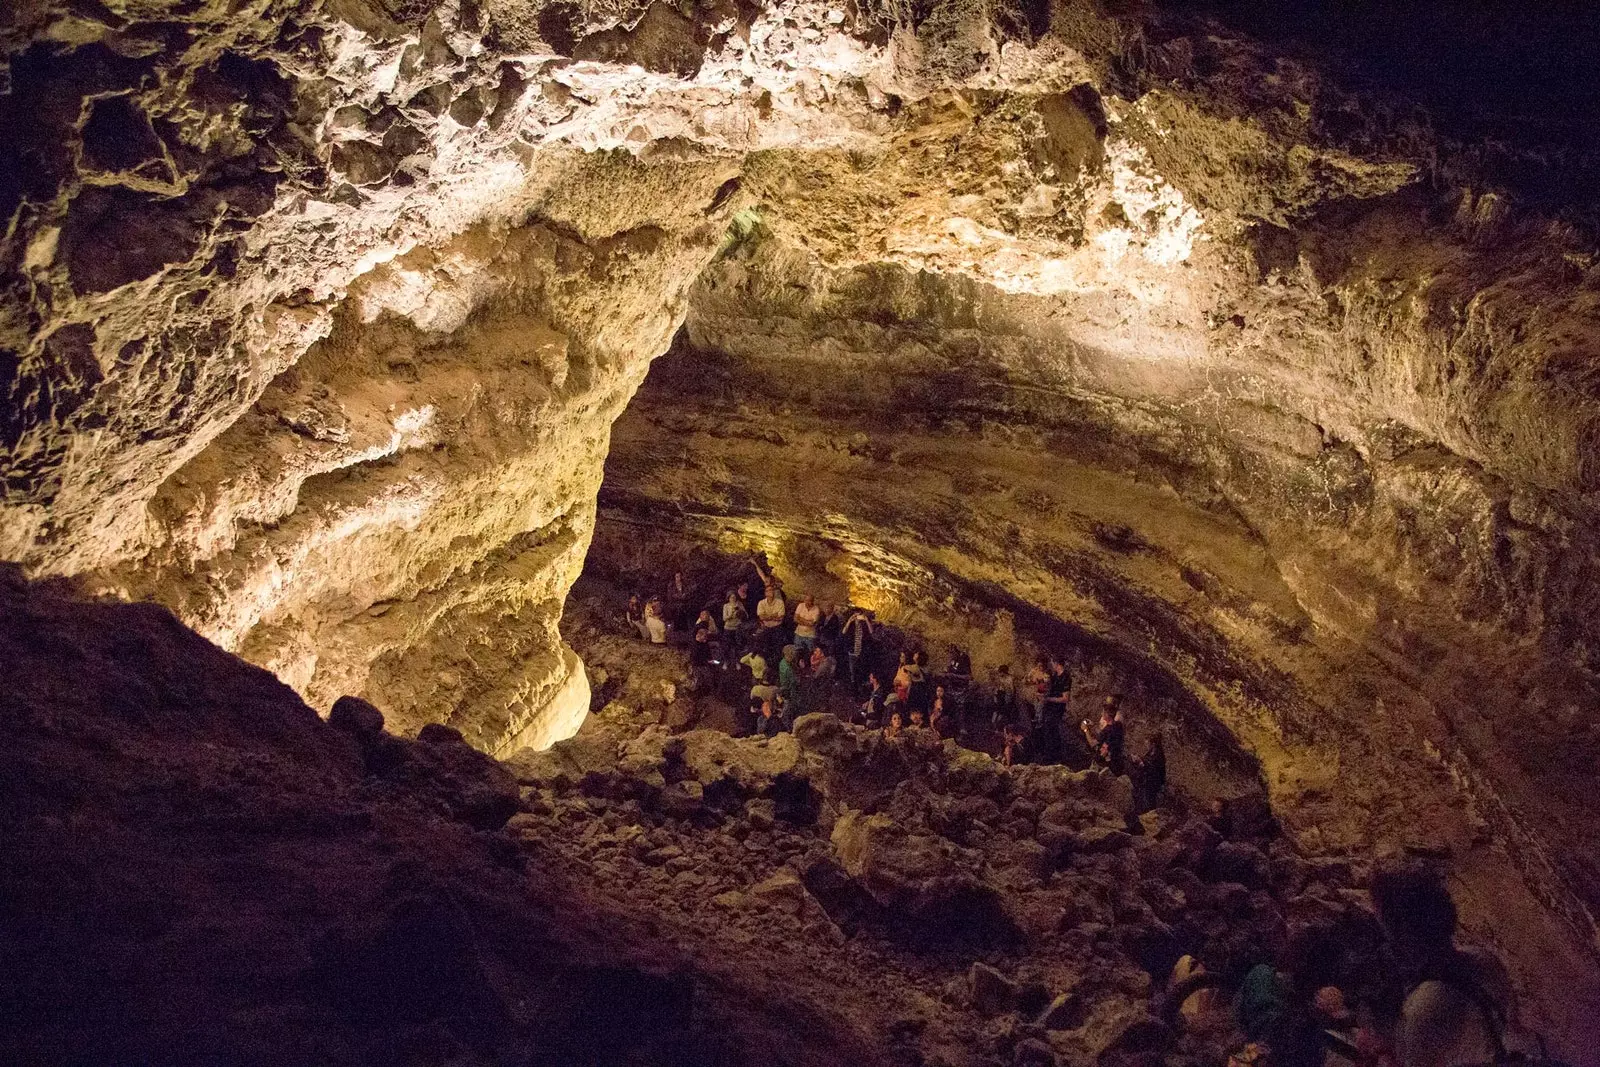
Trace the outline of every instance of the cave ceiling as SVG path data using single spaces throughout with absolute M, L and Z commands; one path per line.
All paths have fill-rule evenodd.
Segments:
M 1417 813 L 1383 784 L 1413 772 L 1467 792 L 1472 817 L 1429 809 L 1438 835 L 1496 833 L 1517 842 L 1532 891 L 1583 939 L 1600 892 L 1591 817 L 1600 607 L 1595 579 L 1600 275 L 1593 234 L 1593 79 L 1571 77 L 1594 20 L 1490 5 L 1468 24 L 1433 2 L 1396 14 L 1356 5 L 843 3 L 207 2 L 30 3 L 1 13 L 0 164 L 0 556 L 98 593 L 163 602 L 207 638 L 275 671 L 319 708 L 354 693 L 385 706 L 398 729 L 447 720 L 490 753 L 545 744 L 574 730 L 589 704 L 589 681 L 556 627 L 600 518 L 671 507 L 733 534 L 820 538 L 998 588 L 1163 663 L 1315 807 L 1345 774 L 1369 798 L 1352 840 L 1398 833 Z

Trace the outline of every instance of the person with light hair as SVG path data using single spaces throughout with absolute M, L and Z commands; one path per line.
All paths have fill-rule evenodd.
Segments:
M 662 613 L 662 605 L 659 599 L 653 598 L 646 604 L 644 618 L 644 626 L 651 644 L 665 645 L 667 636 L 667 625 Z
M 809 655 L 817 640 L 817 627 L 821 617 L 821 612 L 815 601 L 814 594 L 806 593 L 794 610 L 794 643 L 800 651 Z

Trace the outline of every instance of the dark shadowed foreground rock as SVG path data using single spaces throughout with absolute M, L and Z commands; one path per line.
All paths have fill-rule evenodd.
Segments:
M 528 859 L 496 828 L 522 803 L 510 774 L 468 746 L 331 727 L 271 675 L 214 648 L 158 607 L 72 602 L 24 585 L 8 570 L 0 576 L 0 826 L 0 927 L 6 930 L 6 966 L 0 974 L 0 1061 L 21 1064 L 595 1064 L 770 1063 L 773 1043 L 792 1048 L 794 1063 L 887 1062 L 854 1035 L 783 1007 L 782 989 L 753 996 L 727 967 L 704 969 L 625 913 L 611 913 L 588 893 L 588 878 Z M 773 886 L 774 906 L 796 907 L 793 887 Z

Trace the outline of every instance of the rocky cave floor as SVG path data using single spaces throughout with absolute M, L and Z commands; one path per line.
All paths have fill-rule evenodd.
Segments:
M 325 722 L 271 675 L 216 649 L 155 606 L 84 602 L 3 574 L 0 649 L 10 677 L 0 696 L 9 736 L 0 757 L 0 813 L 12 831 L 0 843 L 0 902 L 13 940 L 0 984 L 0 1060 L 21 1063 L 1085 1063 L 1218 1063 L 1235 1037 L 1226 1026 L 1175 1028 L 1156 1010 L 1167 969 L 1186 950 L 1227 971 L 1271 953 L 1295 928 L 1318 927 L 1347 952 L 1329 976 L 1355 993 L 1375 992 L 1393 973 L 1379 948 L 1357 861 L 1299 855 L 1282 836 L 1221 838 L 1181 796 L 1129 833 L 1127 781 L 1058 767 L 1012 767 L 916 733 L 898 741 L 815 714 L 774 740 L 736 739 L 716 729 L 671 730 L 639 694 L 684 668 L 679 652 L 611 644 L 619 658 L 642 666 L 571 740 L 497 764 L 436 725 L 411 741 L 383 732 L 375 708 L 349 699 Z M 580 649 L 610 642 L 577 608 L 569 628 Z

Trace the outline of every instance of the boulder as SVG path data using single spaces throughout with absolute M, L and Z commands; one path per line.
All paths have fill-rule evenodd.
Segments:
M 886 815 L 847 811 L 836 822 L 831 838 L 834 851 L 843 868 L 881 904 L 888 906 L 904 906 L 933 891 L 939 885 L 956 877 L 970 877 L 982 859 L 975 853 L 959 848 L 947 840 L 934 835 L 908 832 Z
M 814 713 L 798 717 L 793 724 L 792 734 L 801 752 L 826 759 L 842 757 L 855 752 L 858 729 L 847 725 L 832 713 Z
M 634 776 L 652 771 L 670 772 L 669 777 L 693 779 L 706 789 L 728 790 L 744 796 L 754 796 L 767 791 L 778 776 L 795 770 L 800 758 L 799 746 L 791 735 L 781 734 L 773 738 L 735 738 L 719 730 L 699 729 L 673 736 L 659 727 L 644 732 L 624 745 L 619 766 Z
M 1213 882 L 1236 883 L 1254 889 L 1269 885 L 1271 878 L 1271 865 L 1267 856 L 1255 846 L 1241 842 L 1224 841 L 1214 847 L 1205 858 L 1201 866 L 1201 874 L 1207 880 Z
M 1087 855 L 1096 855 L 1112 853 L 1130 847 L 1133 842 L 1133 837 L 1124 830 L 1103 826 L 1095 826 L 1079 832 L 1072 836 L 1070 847 L 1072 852 Z
M 691 819 L 704 810 L 704 787 L 697 781 L 691 779 L 677 782 L 661 790 L 657 801 L 659 810 L 670 818 L 679 819 Z
M 1013 1063 L 1018 1067 L 1053 1067 L 1058 1061 L 1054 1051 L 1048 1043 L 1038 1038 L 1029 1037 L 1019 1041 L 1013 1051 Z
M 461 732 L 453 727 L 438 723 L 427 723 L 417 733 L 417 741 L 427 744 L 464 744 L 465 740 Z
M 574 737 L 558 742 L 544 751 L 522 750 L 505 761 L 505 765 L 523 784 L 570 788 L 591 774 L 609 774 L 617 768 L 619 760 L 619 744 L 623 736 L 618 726 L 592 715 Z
M 746 802 L 744 809 L 746 820 L 753 829 L 760 830 L 771 830 L 775 820 L 775 802 L 769 798 L 755 798 Z
M 974 1007 L 983 1014 L 991 1016 L 1011 1011 L 1014 1005 L 1017 991 L 1014 983 L 993 967 L 982 963 L 974 963 L 968 973 L 968 995 Z
M 816 907 L 800 878 L 791 870 L 785 868 L 746 890 L 745 897 L 749 903 L 773 908 L 795 915 L 800 915 L 810 907 Z
M 347 695 L 339 697 L 330 710 L 328 718 L 329 725 L 359 738 L 370 739 L 382 734 L 384 726 L 384 714 L 371 703 L 357 697 Z

